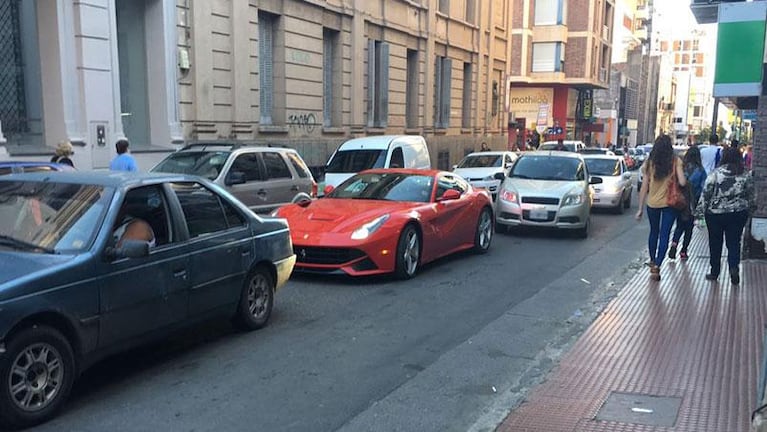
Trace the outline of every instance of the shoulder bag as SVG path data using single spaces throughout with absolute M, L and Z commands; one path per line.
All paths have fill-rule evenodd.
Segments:
M 667 188 L 667 205 L 677 210 L 684 210 L 688 205 L 688 201 L 681 186 L 679 184 L 677 176 L 677 163 L 674 159 L 672 174 L 669 179 Z

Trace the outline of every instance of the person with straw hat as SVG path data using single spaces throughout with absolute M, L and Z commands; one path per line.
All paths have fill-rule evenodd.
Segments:
M 68 165 L 71 167 L 75 167 L 70 157 L 74 154 L 73 145 L 68 141 L 62 141 L 58 143 L 55 151 L 55 155 L 51 158 L 51 162 Z

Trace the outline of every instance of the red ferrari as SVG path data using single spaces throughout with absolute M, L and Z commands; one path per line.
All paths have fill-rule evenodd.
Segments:
M 460 177 L 448 172 L 433 170 L 395 169 L 377 169 L 362 172 L 350 178 L 321 199 L 293 204 L 278 209 L 274 214 L 288 220 L 297 261 L 295 271 L 325 272 L 329 273 L 342 272 L 353 276 L 392 273 L 401 278 L 412 278 L 420 265 L 458 251 L 472 248 L 480 254 L 489 250 L 494 230 L 493 202 L 485 189 L 474 189 Z

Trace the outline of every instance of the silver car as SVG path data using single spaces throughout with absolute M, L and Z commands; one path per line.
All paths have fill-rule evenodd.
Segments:
M 580 154 L 572 152 L 554 151 L 536 151 L 523 154 L 513 166 L 508 176 L 503 182 L 498 196 L 496 227 L 501 230 L 512 227 L 531 226 L 575 230 L 580 237 L 584 238 L 588 236 L 593 195 L 591 184 L 599 184 L 602 180 L 597 177 L 590 177 L 583 158 Z
M 500 173 L 506 174 L 518 157 L 516 153 L 509 151 L 487 151 L 485 152 L 476 152 L 466 155 L 458 164 L 453 167 L 453 172 L 459 175 L 469 182 L 473 187 L 487 189 L 491 194 L 493 201 L 497 198 L 498 187 L 500 186 L 501 180 L 495 178 L 495 174 Z
M 317 184 L 304 161 L 294 149 L 278 147 L 262 147 L 246 146 L 234 143 L 216 142 L 193 144 L 171 154 L 153 168 L 152 172 L 193 174 L 206 178 L 224 187 L 233 195 L 252 210 L 261 213 L 269 212 L 283 205 L 316 198 L 317 194 Z
M 593 207 L 611 208 L 620 214 L 631 206 L 632 188 L 631 173 L 628 169 L 623 158 L 619 156 L 609 156 L 585 155 L 584 158 L 590 175 L 602 178 L 603 183 L 593 186 L 594 192 Z

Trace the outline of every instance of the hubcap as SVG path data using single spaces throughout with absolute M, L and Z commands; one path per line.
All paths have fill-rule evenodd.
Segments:
M 406 246 L 404 251 L 403 260 L 405 264 L 405 268 L 409 276 L 415 273 L 419 259 L 419 251 L 418 236 L 416 232 L 410 229 L 406 237 Z
M 34 412 L 44 409 L 53 401 L 60 391 L 63 384 L 64 373 L 61 354 L 52 346 L 46 343 L 36 343 L 27 347 L 15 358 L 8 378 L 8 382 L 11 398 L 17 407 L 27 412 Z
M 488 211 L 483 211 L 480 219 L 479 226 L 479 246 L 484 249 L 488 248 L 493 234 L 493 230 L 492 223 L 490 215 Z
M 265 276 L 261 274 L 256 274 L 251 280 L 248 291 L 248 306 L 250 314 L 257 319 L 261 319 L 266 314 L 270 295 L 271 295 L 268 282 Z

